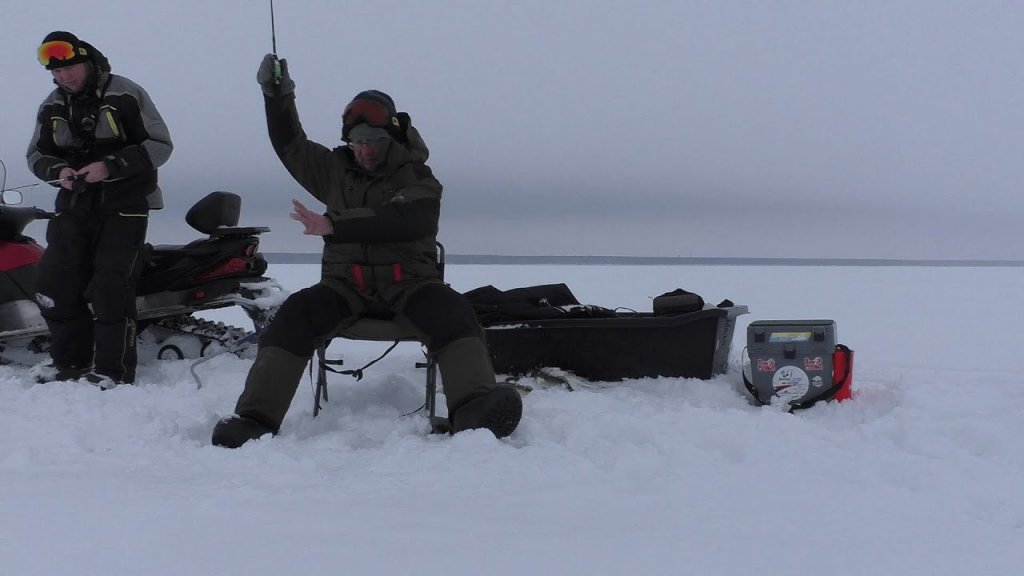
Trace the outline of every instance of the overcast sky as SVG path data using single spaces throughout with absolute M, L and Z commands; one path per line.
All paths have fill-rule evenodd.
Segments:
M 1024 258 L 1018 230 L 1024 206 L 1024 71 L 1024 2 L 920 0 L 813 1 L 391 1 L 359 2 L 279 0 L 275 3 L 278 54 L 289 61 L 304 127 L 312 139 L 333 147 L 340 140 L 340 111 L 362 89 L 384 89 L 410 114 L 431 148 L 430 164 L 445 187 L 440 238 L 452 253 L 604 255 L 950 258 Z M 34 51 L 48 31 L 69 29 L 107 54 L 115 71 L 145 86 L 170 127 L 176 150 L 160 174 L 168 209 L 154 214 L 150 240 L 159 243 L 188 241 L 183 215 L 191 203 L 213 189 L 243 194 L 242 225 L 270 225 L 264 250 L 317 252 L 321 246 L 286 218 L 290 197 L 307 198 L 279 164 L 268 142 L 256 69 L 271 46 L 269 1 L 213 0 L 51 2 L 5 4 L 0 50 L 5 79 L 0 155 L 9 168 L 8 187 L 35 181 L 23 162 L 38 105 L 52 86 Z M 29 200 L 51 207 L 53 192 L 39 186 L 28 191 Z

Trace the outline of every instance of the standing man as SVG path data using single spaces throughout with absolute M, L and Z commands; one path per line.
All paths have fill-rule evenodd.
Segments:
M 102 388 L 134 382 L 137 362 L 135 284 L 140 273 L 149 211 L 163 207 L 156 169 L 167 161 L 173 148 L 168 129 L 147 92 L 131 80 L 111 73 L 109 62 L 97 49 L 68 32 L 56 31 L 47 35 L 37 50 L 38 60 L 52 75 L 56 87 L 41 104 L 27 156 L 28 166 L 39 179 L 59 182 L 54 217 L 47 226 L 47 248 L 40 265 L 36 298 L 51 334 L 51 355 L 58 380 L 83 379 Z
M 288 297 L 261 338 L 258 352 L 232 416 L 222 419 L 213 429 L 212 444 L 233 448 L 279 429 L 317 344 L 367 313 L 387 312 L 415 333 L 438 362 L 453 432 L 486 427 L 498 438 L 512 434 L 522 415 L 522 401 L 517 391 L 507 385 L 498 385 L 474 311 L 466 299 L 438 278 L 436 244 L 442 187 L 426 163 L 428 149 L 406 113 L 398 113 L 391 97 L 377 90 L 362 91 L 343 109 L 342 140 L 348 144 L 330 149 L 307 139 L 297 115 L 293 82 L 288 73 L 287 62 L 266 54 L 256 77 L 264 92 L 270 140 L 280 159 L 296 181 L 327 208 L 326 214 L 316 213 L 294 200 L 292 217 L 303 224 L 305 234 L 324 237 L 321 282 Z

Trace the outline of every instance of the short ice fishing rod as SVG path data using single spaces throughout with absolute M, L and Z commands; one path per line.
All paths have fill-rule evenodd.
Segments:
M 274 57 L 274 66 L 273 71 L 275 84 L 279 84 L 281 76 L 281 67 L 279 59 L 277 58 L 276 43 L 276 35 L 273 0 L 270 0 L 270 11 L 272 35 L 272 53 Z
M 58 184 L 64 181 L 63 179 L 59 179 L 29 184 L 8 188 L 6 186 L 7 169 L 5 163 L 0 159 L 0 166 L 3 170 L 3 177 L 0 181 L 0 193 L 11 191 L 16 191 L 31 187 L 37 186 L 44 183 L 47 184 Z
M 68 179 L 58 179 L 23 185 L 10 188 L 6 188 L 7 169 L 5 163 L 0 159 L 0 165 L 3 169 L 3 177 L 0 181 L 0 193 L 11 191 L 16 191 L 31 187 L 37 186 L 41 184 L 59 184 Z
M 40 185 L 41 184 L 59 184 L 65 180 L 58 179 L 54 180 L 38 183 L 27 184 L 19 186 L 8 188 L 3 188 L 2 192 L 22 190 L 23 189 Z

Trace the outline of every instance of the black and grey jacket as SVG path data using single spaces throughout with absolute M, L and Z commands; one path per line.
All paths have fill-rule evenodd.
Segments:
M 41 104 L 37 117 L 36 128 L 27 152 L 28 167 L 42 180 L 55 180 L 64 166 L 78 169 L 96 161 L 104 161 L 110 174 L 107 180 L 89 185 L 82 195 L 62 188 L 56 199 L 56 210 L 68 210 L 74 206 L 80 209 L 86 208 L 107 213 L 126 210 L 139 211 L 163 208 L 163 202 L 157 179 L 157 168 L 167 161 L 173 148 L 168 128 L 146 91 L 133 81 L 90 64 L 93 70 L 92 77 L 86 88 L 78 94 L 70 94 L 58 86 Z

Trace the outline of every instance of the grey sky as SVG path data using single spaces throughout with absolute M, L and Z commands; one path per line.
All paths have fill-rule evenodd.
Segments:
M 1019 60 L 1024 48 L 1024 3 L 928 0 L 843 2 L 402 1 L 357 2 L 277 0 L 277 46 L 296 80 L 299 111 L 310 138 L 333 147 L 339 140 L 339 113 L 352 94 L 369 87 L 387 91 L 409 112 L 431 146 L 431 165 L 445 187 L 441 238 L 453 253 L 744 256 L 827 256 L 957 258 L 1024 258 L 1018 237 L 1024 179 L 1024 76 Z M 269 2 L 233 0 L 157 2 L 112 0 L 91 5 L 57 0 L 6 6 L 0 44 L 6 84 L 0 154 L 9 167 L 8 186 L 34 182 L 23 161 L 37 106 L 50 87 L 48 75 L 34 59 L 34 50 L 47 31 L 66 28 L 107 54 L 115 70 L 147 88 L 169 125 L 177 148 L 160 175 L 169 209 L 155 215 L 150 237 L 153 242 L 187 241 L 182 214 L 193 201 L 216 188 L 244 194 L 242 224 L 272 226 L 264 250 L 317 252 L 319 245 L 285 217 L 291 197 L 305 198 L 278 163 L 267 140 L 255 68 L 270 47 Z M 39 186 L 28 194 L 42 206 L 52 205 L 52 193 Z

